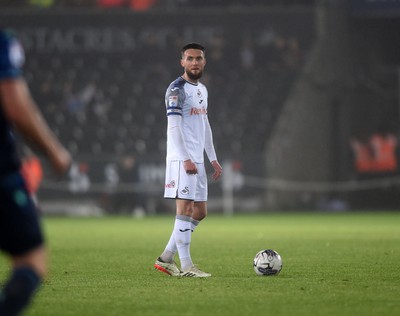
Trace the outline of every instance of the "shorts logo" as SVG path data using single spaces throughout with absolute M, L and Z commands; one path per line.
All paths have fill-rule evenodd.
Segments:
M 181 192 L 181 194 L 186 195 L 188 195 L 190 192 L 189 188 L 187 186 L 179 192 Z
M 173 180 L 169 183 L 165 184 L 165 188 L 174 188 L 175 186 L 175 181 Z

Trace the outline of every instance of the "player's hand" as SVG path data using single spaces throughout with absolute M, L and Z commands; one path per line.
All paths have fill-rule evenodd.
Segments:
M 57 173 L 61 175 L 66 173 L 69 169 L 72 163 L 72 159 L 70 154 L 65 148 L 61 147 L 55 152 L 50 156 L 50 160 L 54 169 Z
M 222 174 L 222 168 L 220 164 L 219 164 L 217 160 L 215 160 L 211 162 L 212 167 L 214 168 L 214 172 L 212 176 L 213 180 L 216 180 L 220 178 Z
M 184 168 L 187 174 L 197 174 L 198 172 L 196 165 L 189 159 L 183 162 L 184 164 Z

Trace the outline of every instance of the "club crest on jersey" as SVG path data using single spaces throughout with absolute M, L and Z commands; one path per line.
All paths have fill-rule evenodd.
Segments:
M 197 95 L 200 99 L 202 96 L 200 89 L 198 89 L 197 91 Z
M 17 40 L 13 40 L 9 48 L 9 59 L 11 63 L 14 67 L 20 68 L 24 64 L 25 58 L 24 51 L 19 41 Z

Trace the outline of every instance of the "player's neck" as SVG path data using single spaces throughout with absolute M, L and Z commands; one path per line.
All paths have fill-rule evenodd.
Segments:
M 199 81 L 200 80 L 194 80 L 189 78 L 185 72 L 182 76 L 183 79 L 193 84 L 197 85 Z

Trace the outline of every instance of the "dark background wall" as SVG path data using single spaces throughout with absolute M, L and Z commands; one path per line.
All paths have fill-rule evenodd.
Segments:
M 166 123 L 164 105 L 165 90 L 169 83 L 181 74 L 179 50 L 188 41 L 200 41 L 207 47 L 207 68 L 203 81 L 208 85 L 210 96 L 210 116 L 219 160 L 233 168 L 233 178 L 225 182 L 234 184 L 235 208 L 239 210 L 270 210 L 330 208 L 338 202 L 339 208 L 397 208 L 397 172 L 360 174 L 354 167 L 354 156 L 350 144 L 351 138 L 367 139 L 376 132 L 391 132 L 398 138 L 398 119 L 399 19 L 397 2 L 388 9 L 386 1 L 346 1 L 254 1 L 243 3 L 236 1 L 210 1 L 199 6 L 197 1 L 157 1 L 144 11 L 138 12 L 126 1 L 116 8 L 100 7 L 96 1 L 55 2 L 48 8 L 33 6 L 26 1 L 8 3 L 1 2 L 0 16 L 2 24 L 13 27 L 22 39 L 27 55 L 25 74 L 38 103 L 55 132 L 74 154 L 77 162 L 75 174 L 57 187 L 47 178 L 40 193 L 43 200 L 71 198 L 90 199 L 112 211 L 123 207 L 113 205 L 113 200 L 121 200 L 120 194 L 130 195 L 139 193 L 140 204 L 150 203 L 155 211 L 164 208 L 160 198 L 163 185 Z M 211 184 L 211 207 L 220 211 L 224 185 Z

